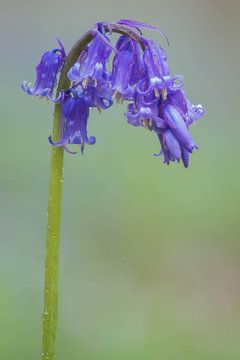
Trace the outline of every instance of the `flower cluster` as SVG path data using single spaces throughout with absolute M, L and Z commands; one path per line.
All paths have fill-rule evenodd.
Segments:
M 161 147 L 161 151 L 157 156 L 163 155 L 165 163 L 182 160 L 184 166 L 188 167 L 189 155 L 193 150 L 198 148 L 189 131 L 189 126 L 204 114 L 204 108 L 200 105 L 192 105 L 187 98 L 185 93 L 182 89 L 184 81 L 183 76 L 177 75 L 171 76 L 165 51 L 159 44 L 143 36 L 141 29 L 159 30 L 156 27 L 131 20 L 120 20 L 113 24 L 107 23 L 97 23 L 92 30 L 93 38 L 86 48 L 81 52 L 77 61 L 69 70 L 67 76 L 71 83 L 70 88 L 63 90 L 54 97 L 53 93 L 57 82 L 58 75 L 64 65 L 66 56 L 64 48 L 60 40 L 58 49 L 44 53 L 36 69 L 36 81 L 32 88 L 26 81 L 22 85 L 23 90 L 29 94 L 35 96 L 46 97 L 52 101 L 61 103 L 61 110 L 60 139 L 56 143 L 49 137 L 50 143 L 55 146 L 62 146 L 69 152 L 68 144 L 78 144 L 82 152 L 86 144 L 94 144 L 96 140 L 94 136 L 88 136 L 87 131 L 90 108 L 107 109 L 114 103 L 114 98 L 118 102 L 126 101 L 128 103 L 125 115 L 128 123 L 134 126 L 147 128 L 157 134 Z M 113 32 L 121 33 L 116 43 L 112 46 L 110 38 Z

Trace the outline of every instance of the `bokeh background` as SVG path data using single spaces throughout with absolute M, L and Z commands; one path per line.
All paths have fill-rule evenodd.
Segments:
M 87 148 L 84 156 L 66 154 L 62 221 L 59 320 L 56 360 L 159 360 L 236 360 L 240 358 L 240 297 L 239 194 L 240 178 L 239 155 L 239 72 L 240 0 L 171 0 L 123 1 L 1 0 L 0 29 L 1 53 L 0 59 L 1 73 L 1 119 L 0 192 L 1 196 L 0 309 L 0 358 L 6 360 L 31 360 L 40 358 L 42 298 L 50 149 L 47 138 L 51 131 L 53 106 L 49 103 L 32 99 L 20 91 L 20 84 L 23 79 L 34 80 L 34 68 L 42 52 L 55 47 L 55 36 L 60 36 L 67 49 L 97 20 L 114 20 L 120 18 L 132 18 L 157 25 L 166 32 L 170 40 L 170 46 L 167 50 L 172 73 L 185 75 L 185 90 L 193 103 L 203 103 L 207 114 L 191 129 L 200 149 L 192 155 L 189 170 L 178 164 L 164 166 L 161 159 L 151 156 L 160 149 L 156 137 L 143 129 L 137 129 L 127 125 L 123 115 L 126 107 L 118 105 L 104 113 L 91 112 L 89 133 L 97 137 L 97 145 Z M 167 47 L 158 34 L 152 34 L 153 38 Z

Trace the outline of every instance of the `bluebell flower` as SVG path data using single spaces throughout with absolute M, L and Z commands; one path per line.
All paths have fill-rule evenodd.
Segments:
M 112 81 L 112 86 L 114 90 L 121 94 L 125 94 L 125 93 L 129 92 L 130 84 L 133 71 L 134 61 L 134 57 L 132 44 L 132 40 L 125 36 L 121 36 L 116 44 L 116 48 L 118 51 L 113 60 Z
M 57 80 L 57 76 L 63 65 L 66 56 L 64 48 L 62 43 L 58 38 L 58 42 L 60 47 L 51 51 L 48 51 L 43 54 L 39 63 L 36 68 L 36 78 L 35 83 L 33 87 L 31 87 L 31 83 L 24 81 L 22 84 L 22 88 L 28 95 L 35 96 L 46 97 L 52 100 L 56 100 L 53 96 L 53 92 L 56 85 Z
M 113 60 L 112 79 L 112 87 L 117 94 L 117 98 L 131 99 L 135 92 L 134 86 L 138 82 L 141 70 L 142 70 L 143 64 L 141 57 L 140 49 L 137 43 L 132 39 L 125 36 L 121 36 L 116 45 L 116 49 L 119 51 L 115 55 Z
M 109 40 L 105 35 L 106 42 L 97 36 L 96 35 L 85 51 L 82 52 L 78 60 L 68 73 L 68 76 L 71 81 L 78 82 L 84 81 L 84 85 L 90 80 L 94 80 L 97 86 L 97 82 L 103 80 L 108 81 L 111 75 L 107 70 L 106 65 L 112 51 Z M 109 46 L 105 43 L 109 43 Z
M 110 84 L 104 81 L 100 81 L 98 82 L 98 86 L 95 86 L 95 82 L 92 80 L 90 81 L 89 81 L 86 87 L 82 89 L 83 94 L 84 98 L 90 107 L 94 108 L 106 110 L 107 109 L 113 105 L 113 97 L 112 99 L 113 92 L 112 87 L 111 89 Z
M 52 145 L 59 146 L 64 146 L 68 151 L 67 144 L 74 144 L 79 145 L 82 153 L 84 149 L 85 144 L 89 144 L 91 145 L 96 142 L 96 138 L 93 136 L 88 137 L 87 132 L 87 124 L 89 116 L 89 106 L 83 96 L 78 94 L 75 90 L 69 89 L 65 94 L 63 103 L 61 105 L 61 120 L 60 129 L 61 137 L 59 141 L 55 142 L 49 136 L 49 140 Z
M 143 36 L 142 29 L 159 31 L 166 38 L 165 34 L 156 27 L 139 21 L 122 19 L 115 23 L 99 22 L 90 30 L 92 39 L 88 45 L 79 55 L 78 59 L 68 72 L 68 77 L 71 82 L 71 88 L 62 90 L 58 97 L 54 98 L 53 93 L 56 83 L 58 74 L 62 67 L 65 59 L 65 53 L 62 43 L 59 42 L 60 48 L 44 53 L 41 60 L 36 69 L 36 80 L 32 89 L 29 83 L 24 82 L 22 86 L 24 91 L 31 95 L 47 97 L 53 101 L 60 103 L 61 111 L 60 140 L 55 142 L 49 137 L 50 143 L 55 146 L 63 146 L 69 153 L 68 145 L 74 144 L 79 145 L 82 153 L 86 144 L 94 144 L 96 140 L 94 136 L 88 136 L 87 129 L 90 109 L 94 108 L 106 110 L 113 105 L 113 98 L 117 101 L 128 101 L 127 110 L 125 114 L 128 123 L 136 127 L 144 127 L 157 134 L 161 148 L 159 155 L 164 156 L 164 163 L 168 164 L 173 161 L 182 162 L 186 168 L 189 162 L 189 154 L 198 147 L 189 130 L 190 125 L 199 119 L 204 113 L 203 106 L 191 104 L 182 88 L 185 79 L 181 75 L 171 76 L 165 51 L 159 44 Z M 111 43 L 110 37 L 114 31 L 121 34 L 114 47 Z M 89 38 L 89 31 L 86 37 Z M 108 64 L 111 60 L 113 64 Z
M 165 127 L 163 120 L 159 116 L 159 100 L 155 99 L 153 95 L 148 96 L 140 94 L 137 92 L 135 92 L 134 101 L 129 103 L 125 115 L 127 118 L 128 123 L 134 126 L 141 126 L 148 127 L 151 131 L 152 123 L 153 121 L 159 128 Z
M 194 149 L 198 149 L 197 145 L 193 139 L 188 127 L 191 123 L 204 114 L 204 108 L 200 105 L 191 105 L 182 90 L 177 91 L 169 94 L 167 100 L 162 102 L 159 109 L 159 117 L 165 122 L 165 127 L 159 127 L 155 122 L 152 127 L 152 128 L 158 135 L 161 145 L 161 151 L 159 155 L 164 155 L 164 162 L 168 164 L 172 161 L 178 161 L 182 160 L 185 167 L 188 167 L 189 158 L 189 154 L 193 152 Z
M 172 91 L 176 90 L 182 86 L 184 82 L 183 76 L 179 75 L 172 77 L 169 72 L 169 66 L 167 61 L 167 57 L 165 52 L 158 44 L 151 40 L 145 39 L 144 41 L 145 47 L 143 59 L 145 66 L 146 73 L 143 78 L 139 81 L 138 88 L 138 92 L 145 94 L 149 94 L 152 90 L 158 98 L 160 93 L 165 97 L 168 90 Z

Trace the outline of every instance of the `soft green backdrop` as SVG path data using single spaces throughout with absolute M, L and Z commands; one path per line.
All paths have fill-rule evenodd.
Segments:
M 1 118 L 0 193 L 1 197 L 0 308 L 0 358 L 6 360 L 39 360 L 40 348 L 43 278 L 50 147 L 46 138 L 51 130 L 53 106 L 49 103 L 32 99 L 21 92 L 20 84 L 23 79 L 34 80 L 34 68 L 42 52 L 56 46 L 55 37 L 60 36 L 67 48 L 97 20 L 114 20 L 120 18 L 133 18 L 160 26 L 168 35 L 171 45 L 167 50 L 172 72 L 185 74 L 185 88 L 193 103 L 202 103 L 206 108 L 206 116 L 191 128 L 200 149 L 191 156 L 190 168 L 186 170 L 180 165 L 164 166 L 161 159 L 152 156 L 159 148 L 158 141 L 150 132 L 127 125 L 123 115 L 125 107 L 119 105 L 101 115 L 92 112 L 90 122 L 90 134 L 97 137 L 97 145 L 87 148 L 84 157 L 66 155 L 62 222 L 59 321 L 57 360 L 236 360 L 240 358 L 240 245 L 239 191 L 240 181 L 239 152 L 239 74 L 240 2 L 232 0 L 183 0 L 111 1 L 1 0 L 0 27 L 1 54 L 0 58 L 1 74 Z

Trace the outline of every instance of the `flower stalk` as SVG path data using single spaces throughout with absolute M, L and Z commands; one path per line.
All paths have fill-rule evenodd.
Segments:
M 59 254 L 64 150 L 74 154 L 67 146 L 78 145 L 83 154 L 85 145 L 93 145 L 96 141 L 95 136 L 88 136 L 87 128 L 90 110 L 94 108 L 106 110 L 113 105 L 114 101 L 128 103 L 125 116 L 129 124 L 136 127 L 143 127 L 157 134 L 161 147 L 160 153 L 154 155 L 163 157 L 166 164 L 176 161 L 182 161 L 184 166 L 188 167 L 190 153 L 199 146 L 194 142 L 188 127 L 204 114 L 203 106 L 191 104 L 182 88 L 185 79 L 180 75 L 171 76 L 165 51 L 159 44 L 143 36 L 142 29 L 159 31 L 167 41 L 166 37 L 157 27 L 133 20 L 122 19 L 114 23 L 99 22 L 79 39 L 72 48 L 67 56 L 62 42 L 58 39 L 59 48 L 44 52 L 36 68 L 36 78 L 34 86 L 25 80 L 22 84 L 22 90 L 31 96 L 44 97 L 55 103 L 52 135 L 48 137 L 52 147 L 49 190 L 47 235 L 45 269 L 44 301 L 42 347 L 42 360 L 54 360 L 55 352 L 57 323 Z M 110 36 L 113 32 L 120 34 L 115 46 L 111 44 Z M 53 94 L 57 84 L 57 92 Z M 114 52 L 112 60 L 110 55 Z M 58 86 L 57 81 L 60 72 Z
M 50 180 L 49 189 L 48 212 L 47 241 L 46 246 L 45 274 L 44 297 L 44 310 L 42 319 L 43 321 L 42 327 L 43 331 L 42 338 L 42 360 L 51 360 L 54 358 L 56 337 L 57 319 L 58 291 L 59 244 L 60 238 L 61 206 L 63 175 L 63 162 L 64 154 L 63 147 L 52 147 L 51 161 Z M 53 137 L 58 139 L 59 135 L 60 110 L 60 104 L 56 104 L 54 114 Z
M 61 225 L 61 203 L 62 195 L 63 173 L 64 147 L 53 146 L 51 150 L 50 181 L 49 187 L 48 210 L 47 216 L 48 216 L 46 249 L 45 272 L 44 297 L 44 308 L 42 320 L 42 353 L 41 355 L 43 360 L 50 360 L 54 359 L 56 342 L 57 319 L 58 297 L 58 283 L 59 261 L 60 223 Z M 91 33 L 86 33 L 84 37 L 79 40 L 72 49 L 66 59 L 65 64 L 61 72 L 57 93 L 68 87 L 70 82 L 67 76 L 67 73 L 76 60 L 83 49 L 92 39 Z M 55 104 L 53 121 L 52 140 L 57 141 L 60 137 L 60 128 L 61 104 Z
M 51 154 L 50 177 L 49 189 L 48 208 L 47 238 L 46 247 L 45 272 L 44 295 L 44 309 L 42 319 L 42 360 L 53 360 L 55 356 L 57 323 L 58 295 L 59 252 L 60 238 L 61 210 L 62 189 L 63 179 L 63 170 L 64 150 L 63 146 L 57 147 L 52 145 Z M 61 72 L 57 89 L 57 94 L 69 87 L 70 81 L 67 75 L 69 71 L 79 57 L 81 53 L 92 40 L 94 36 L 94 32 L 90 30 L 84 36 L 80 38 L 72 48 L 67 56 Z M 60 136 L 61 104 L 57 103 L 55 105 L 53 120 L 52 139 L 55 142 L 59 140 Z M 124 25 L 116 25 L 114 24 L 111 29 L 114 32 L 134 37 L 139 41 L 140 37 L 132 30 L 128 35 Z M 104 31 L 109 31 L 108 25 Z

